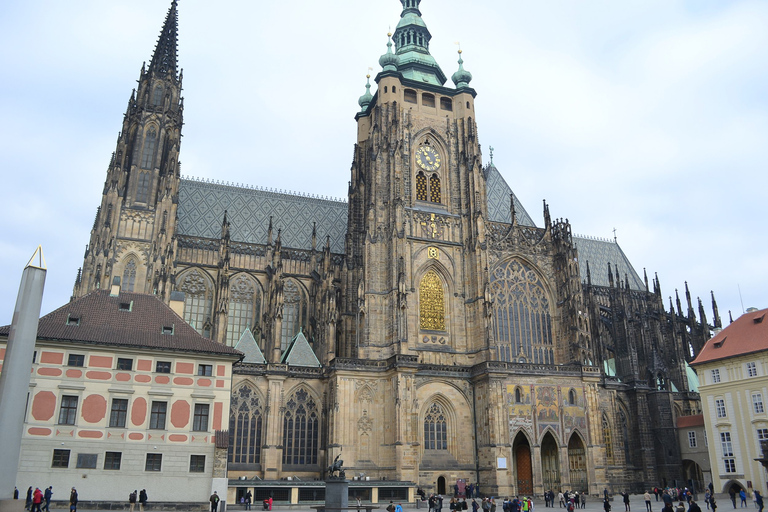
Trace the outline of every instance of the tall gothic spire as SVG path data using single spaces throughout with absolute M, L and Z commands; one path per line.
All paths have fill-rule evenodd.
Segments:
M 398 69 L 402 74 L 404 78 L 416 80 L 441 86 L 445 84 L 447 78 L 435 60 L 429 52 L 429 43 L 431 39 L 431 35 L 425 23 L 421 17 L 421 12 L 419 8 L 421 0 L 400 0 L 403 6 L 401 17 L 394 34 L 394 39 L 399 59 Z
M 169 10 L 155 49 L 149 68 L 149 72 L 153 72 L 160 75 L 166 75 L 170 74 L 174 77 L 178 76 L 177 69 L 177 45 L 178 23 L 177 0 L 172 0 L 171 6 Z

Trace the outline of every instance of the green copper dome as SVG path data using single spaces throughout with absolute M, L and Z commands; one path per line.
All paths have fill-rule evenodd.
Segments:
M 388 34 L 387 52 L 380 57 L 379 63 L 382 67 L 384 71 L 398 71 L 398 66 L 399 60 L 398 56 L 393 53 L 392 50 L 391 34 Z
M 469 82 L 471 82 L 472 78 L 472 74 L 463 68 L 463 60 L 461 56 L 462 51 L 459 49 L 459 68 L 452 76 L 452 80 L 456 86 L 457 90 L 468 86 Z
M 440 86 L 446 82 L 447 78 L 435 60 L 429 52 L 429 43 L 431 39 L 431 35 L 421 16 L 419 8 L 421 0 L 401 0 L 403 10 L 393 38 L 397 49 L 396 53 L 399 58 L 397 69 L 405 78 Z
M 359 98 L 358 103 L 361 107 L 361 111 L 365 111 L 371 102 L 373 97 L 370 91 L 371 86 L 370 83 L 370 75 L 367 75 L 366 93 Z

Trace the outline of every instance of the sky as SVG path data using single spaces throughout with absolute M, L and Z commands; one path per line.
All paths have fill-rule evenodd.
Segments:
M 688 282 L 693 297 L 702 296 L 711 323 L 710 291 L 714 291 L 724 324 L 748 307 L 768 308 L 768 238 L 764 224 L 768 205 L 768 1 L 663 0 L 500 1 L 423 0 L 420 10 L 433 37 L 429 49 L 448 77 L 457 69 L 457 42 L 461 43 L 466 68 L 474 75 L 476 119 L 485 163 L 493 146 L 494 162 L 539 227 L 543 224 L 542 199 L 547 199 L 553 218 L 568 218 L 575 234 L 614 238 L 639 272 L 658 273 L 665 301 Z M 387 31 L 398 23 L 401 7 L 397 0 L 299 0 L 278 2 L 183 0 L 179 1 L 179 62 L 184 71 L 185 121 L 180 160 L 183 175 L 341 198 L 346 196 L 356 131 L 354 118 L 369 66 L 379 73 L 378 57 L 386 51 Z M 143 62 L 150 59 L 171 0 L 0 1 L 0 173 L 3 193 L 0 205 L 0 324 L 10 324 L 22 271 L 38 245 L 42 245 L 48 269 L 42 314 L 67 303 L 84 253 L 125 109 Z

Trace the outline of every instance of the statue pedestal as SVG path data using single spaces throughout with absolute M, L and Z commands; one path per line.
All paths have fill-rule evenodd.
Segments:
M 325 506 L 326 510 L 335 510 L 348 509 L 348 496 L 349 482 L 344 478 L 337 478 L 331 477 L 326 480 L 325 501 Z

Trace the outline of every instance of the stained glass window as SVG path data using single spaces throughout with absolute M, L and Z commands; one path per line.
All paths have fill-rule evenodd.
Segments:
M 300 286 L 294 280 L 287 280 L 284 285 L 283 294 L 283 311 L 281 341 L 281 349 L 286 350 L 292 339 L 299 331 L 303 324 L 303 315 L 306 309 L 306 302 Z
M 434 402 L 428 409 L 424 419 L 424 445 L 426 450 L 447 450 L 447 425 L 446 416 L 441 406 Z
M 543 364 L 554 364 L 554 355 L 549 298 L 543 283 L 536 273 L 521 262 L 513 260 L 496 266 L 491 275 L 491 286 L 494 298 L 496 339 L 498 347 L 497 354 L 499 360 Z
M 239 464 L 259 464 L 262 444 L 263 407 L 262 402 L 257 392 L 246 384 L 233 392 L 231 400 L 229 433 L 230 437 L 229 449 L 229 462 Z
M 609 464 L 614 464 L 614 458 L 613 451 L 612 436 L 610 426 L 607 416 L 603 413 L 602 419 L 603 441 L 605 446 L 606 458 L 606 462 Z
M 292 465 L 312 465 L 317 464 L 317 455 L 319 443 L 319 422 L 318 409 L 314 400 L 305 389 L 299 389 L 286 403 L 283 430 L 283 464 Z
M 227 335 L 227 345 L 234 346 L 239 340 L 246 328 L 253 329 L 255 324 L 258 323 L 260 312 L 260 290 L 251 279 L 245 276 L 238 276 L 233 279 L 230 288 L 230 301 L 228 314 Z
M 122 290 L 128 292 L 132 292 L 134 291 L 136 276 L 137 267 L 134 259 L 130 259 L 126 264 L 124 269 L 122 281 Z
M 203 336 L 210 337 L 210 323 L 212 307 L 212 285 L 205 276 L 197 270 L 193 270 L 182 277 L 179 290 L 185 293 L 184 319 L 196 330 Z
M 416 177 L 416 184 L 417 200 L 426 201 L 428 197 L 427 190 L 427 179 L 425 175 L 420 171 Z
M 164 90 L 162 85 L 157 85 L 154 90 L 153 99 L 153 104 L 154 106 L 158 106 L 162 105 L 163 101 Z
M 441 196 L 440 179 L 437 174 L 433 174 L 430 178 L 430 201 L 436 203 L 441 203 Z
M 136 201 L 146 203 L 148 202 L 150 181 L 150 172 L 139 172 L 137 184 Z
M 155 150 L 157 135 L 155 128 L 151 128 L 147 134 L 145 139 L 143 153 L 142 152 L 141 168 L 146 169 L 151 169 L 154 158 L 154 154 Z
M 442 281 L 438 275 L 434 270 L 431 270 L 424 275 L 421 281 L 419 291 L 419 301 L 420 329 L 427 330 L 446 331 L 444 293 Z

